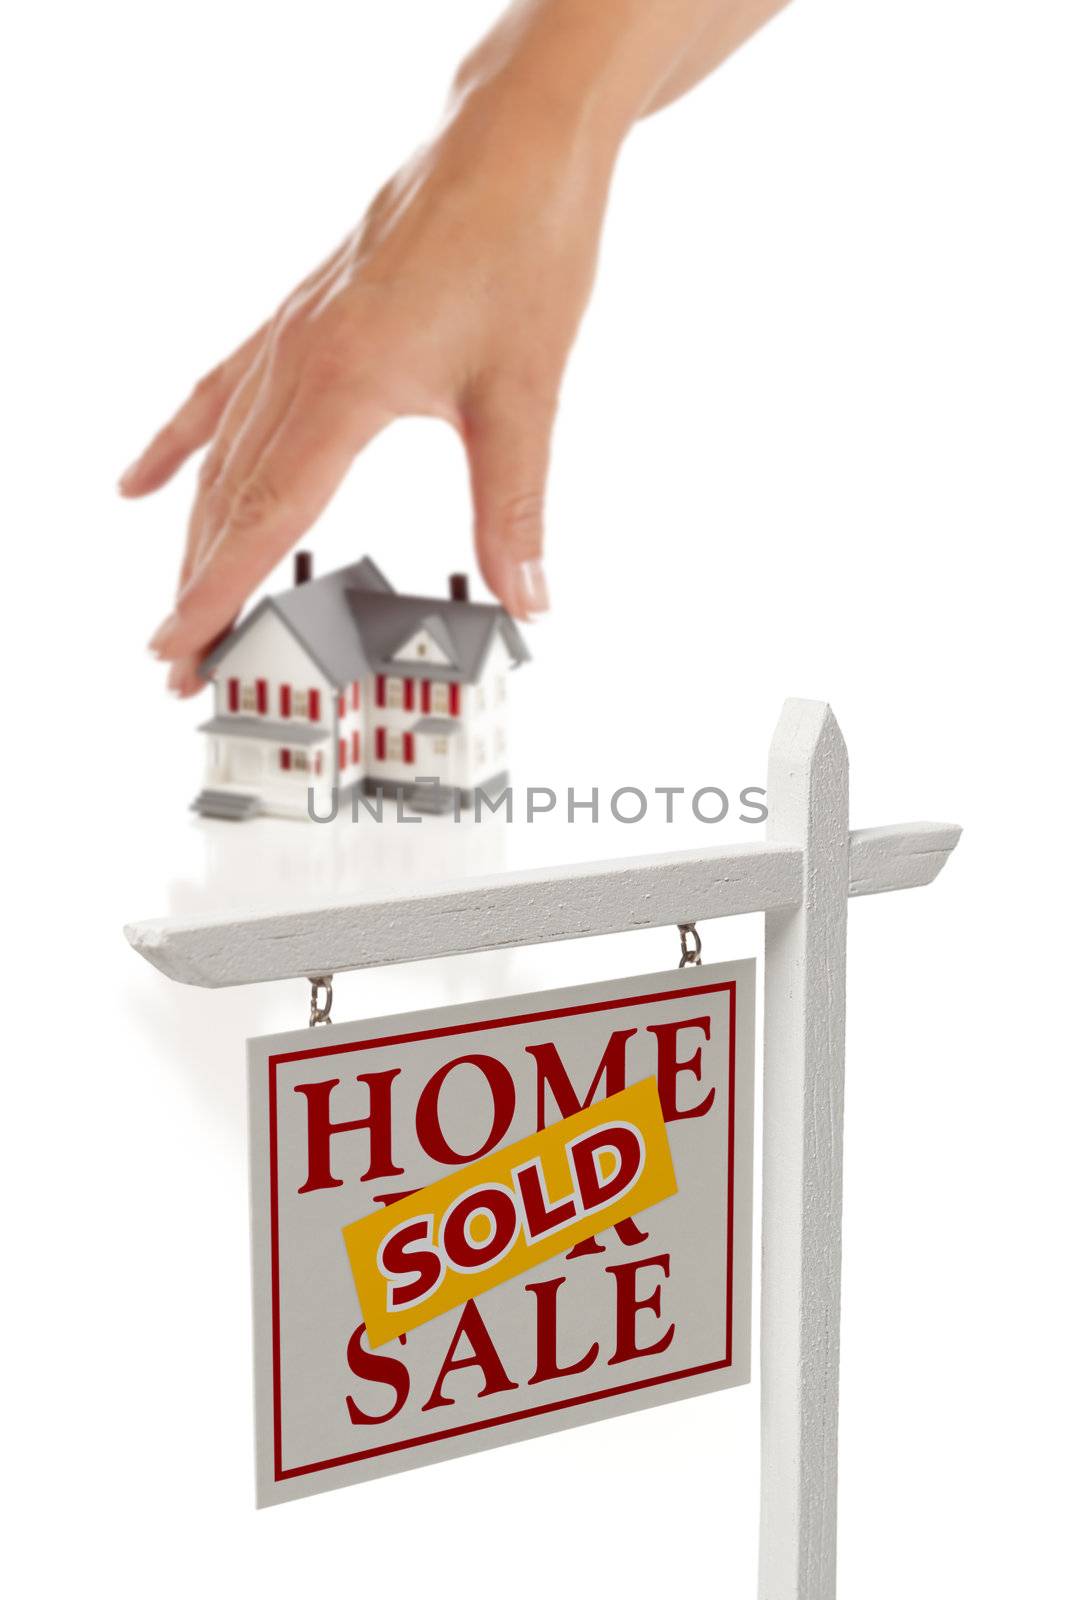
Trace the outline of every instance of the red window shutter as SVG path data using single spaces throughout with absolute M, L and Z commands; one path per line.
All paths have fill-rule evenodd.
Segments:
M 354 681 L 351 686 L 352 700 L 352 709 L 358 711 L 360 706 L 360 685 L 358 681 Z
M 338 716 L 342 721 L 346 715 L 346 700 L 344 691 L 341 691 L 338 700 Z
M 404 762 L 411 765 L 414 761 L 414 735 L 410 732 L 403 734 L 403 740 Z
M 377 759 L 384 760 L 386 747 L 386 734 L 384 728 L 380 727 L 376 729 L 375 740 L 375 754 Z
M 316 722 L 320 720 L 320 693 L 318 689 L 310 689 L 308 696 L 309 716 L 310 720 Z
M 231 677 L 228 681 L 228 707 L 229 711 L 234 713 L 239 710 L 239 682 L 237 678 Z
M 261 715 L 265 715 L 267 711 L 267 682 L 263 679 L 256 679 L 256 696 L 257 712 Z
M 315 752 L 314 763 L 314 770 L 317 775 L 321 775 L 323 767 L 323 762 L 322 751 Z
M 454 683 L 449 686 L 450 707 L 449 705 L 450 713 L 453 717 L 458 717 L 460 713 L 460 686 Z
M 280 764 L 282 769 L 288 771 L 291 767 L 291 750 L 283 747 L 280 751 Z
M 354 764 L 358 764 L 360 760 L 360 736 L 358 731 L 352 733 L 352 759 Z
M 405 678 L 404 683 L 404 710 L 411 712 L 414 708 L 414 702 L 415 684 L 413 678 Z
M 291 686 L 283 683 L 280 687 L 280 713 L 283 718 L 289 718 L 291 715 Z
M 386 682 L 384 674 L 378 674 L 376 678 L 376 703 L 379 708 L 384 707 L 386 702 Z
M 338 742 L 338 764 L 340 769 L 344 770 L 347 764 L 347 748 L 346 743 L 342 738 Z
M 431 699 L 431 687 L 430 680 L 425 679 L 422 681 L 421 708 L 424 715 L 430 713 Z

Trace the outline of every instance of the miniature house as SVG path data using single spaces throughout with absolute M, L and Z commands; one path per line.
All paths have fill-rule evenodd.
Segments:
M 491 796 L 506 785 L 507 672 L 530 657 L 515 623 L 500 605 L 470 602 L 464 575 L 453 576 L 448 600 L 399 595 L 369 558 L 313 580 L 309 555 L 296 556 L 295 588 L 260 601 L 205 661 L 200 671 L 214 686 L 214 715 L 201 728 L 208 742 L 205 786 L 192 805 L 203 816 L 239 820 L 261 814 L 298 817 L 330 815 L 336 790 L 402 796 L 412 809 L 443 811 L 472 801 L 476 789 Z

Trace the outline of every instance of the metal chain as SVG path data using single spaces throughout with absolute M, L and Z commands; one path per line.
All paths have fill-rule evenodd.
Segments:
M 322 1023 L 331 1024 L 332 1020 L 330 1013 L 333 997 L 332 974 L 309 978 L 311 989 L 311 1001 L 309 1025 L 313 1027 Z M 321 1004 L 319 998 L 320 989 L 324 993 Z
M 679 968 L 702 965 L 701 953 L 702 949 L 701 940 L 694 923 L 677 925 L 681 941 L 681 959 L 679 963 Z

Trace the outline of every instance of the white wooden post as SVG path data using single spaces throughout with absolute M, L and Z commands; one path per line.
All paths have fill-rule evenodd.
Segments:
M 788 700 L 770 748 L 767 841 L 544 869 L 358 899 L 318 897 L 301 907 L 142 921 L 125 930 L 134 949 L 178 982 L 213 988 L 369 968 L 402 962 L 756 912 L 766 912 L 761 1368 L 762 1441 L 759 1600 L 833 1600 L 835 1583 L 846 925 L 847 899 L 932 883 L 960 837 L 958 825 L 920 822 L 849 831 L 847 754 L 836 720 L 823 702 Z
M 802 895 L 797 907 L 769 910 L 766 916 L 761 1364 L 762 1445 L 759 1600 L 832 1600 L 835 1591 L 846 924 L 849 877 L 848 760 L 842 736 L 829 707 L 819 701 L 788 700 L 772 742 L 768 788 L 768 839 L 803 848 Z

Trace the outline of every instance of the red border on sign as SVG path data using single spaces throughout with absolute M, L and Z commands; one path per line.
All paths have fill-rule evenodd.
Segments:
M 269 1056 L 269 1148 L 270 1170 L 272 1363 L 274 1478 L 277 1482 L 464 1435 L 730 1367 L 733 1353 L 733 1311 L 735 1123 L 736 980 L 717 983 L 482 1021 Z M 288 1063 L 466 1033 L 537 1022 L 677 998 L 725 991 L 729 993 L 729 1092 L 727 1176 L 726 1301 L 726 1352 L 720 1360 L 537 1406 L 296 1467 L 282 1467 L 279 1220 L 277 1153 L 277 1066 Z

